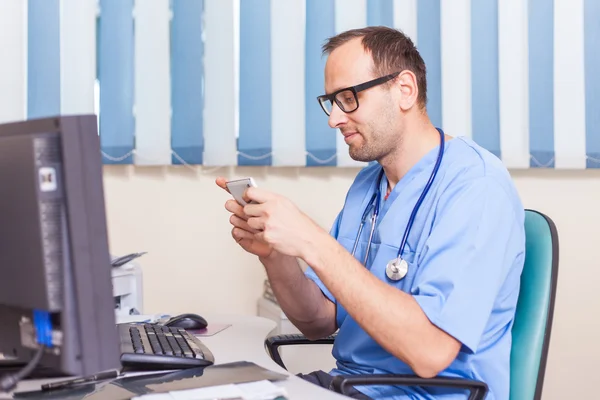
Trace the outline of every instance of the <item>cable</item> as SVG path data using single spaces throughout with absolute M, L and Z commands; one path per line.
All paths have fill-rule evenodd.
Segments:
M 46 347 L 45 345 L 40 345 L 35 355 L 31 361 L 20 371 L 14 374 L 8 374 L 0 378 L 0 392 L 9 392 L 17 386 L 18 382 L 28 376 L 36 367 L 41 359 L 43 354 Z
M 50 318 L 50 314 L 46 311 L 38 310 L 34 310 L 33 316 L 37 342 L 39 346 L 35 355 L 23 369 L 16 373 L 10 374 L 0 377 L 0 392 L 8 392 L 13 390 L 17 385 L 19 381 L 27 377 L 38 365 L 44 353 L 45 347 L 52 347 L 52 324 Z

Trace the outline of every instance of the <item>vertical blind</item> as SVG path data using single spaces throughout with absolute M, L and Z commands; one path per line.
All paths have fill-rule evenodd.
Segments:
M 0 123 L 60 114 L 98 113 L 103 159 L 106 164 L 166 165 L 170 164 L 300 166 L 362 166 L 350 158 L 341 134 L 327 125 L 327 118 L 315 99 L 324 91 L 322 45 L 326 38 L 351 28 L 379 25 L 399 28 L 412 38 L 427 63 L 428 112 L 434 124 L 454 136 L 468 136 L 498 156 L 510 168 L 550 168 L 577 169 L 600 168 L 600 1 L 593 0 L 93 0 L 1 0 L 0 5 L 0 48 L 4 57 L 0 67 Z

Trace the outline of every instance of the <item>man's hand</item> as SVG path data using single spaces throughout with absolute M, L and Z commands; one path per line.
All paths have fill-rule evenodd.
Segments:
M 230 222 L 233 226 L 232 231 L 232 236 L 236 241 L 244 250 L 261 258 L 267 258 L 271 256 L 273 252 L 273 248 L 267 243 L 257 238 L 255 235 L 258 231 L 249 227 L 247 222 L 248 216 L 244 215 L 243 207 L 232 198 L 225 203 L 225 208 L 232 213 L 230 218 Z M 217 185 L 228 192 L 225 178 L 220 177 L 216 179 Z
M 327 234 L 317 224 L 301 211 L 287 198 L 260 188 L 251 187 L 246 190 L 245 197 L 256 204 L 247 204 L 243 209 L 244 214 L 248 217 L 247 222 L 248 227 L 257 232 L 253 235 L 260 240 L 271 245 L 278 252 L 290 256 L 304 259 L 317 245 L 318 238 Z
M 243 249 L 258 256 L 266 271 L 267 275 L 279 304 L 292 323 L 309 338 L 321 338 L 336 332 L 336 305 L 328 299 L 314 282 L 306 277 L 294 255 L 302 255 L 300 243 L 306 241 L 305 237 L 316 236 L 314 232 L 319 232 L 319 227 L 303 214 L 287 199 L 257 188 L 248 188 L 243 199 L 247 201 L 253 200 L 261 204 L 253 204 L 246 206 L 246 210 L 234 200 L 228 200 L 225 205 L 226 209 L 232 213 L 230 221 L 233 226 L 232 235 Z M 225 178 L 219 177 L 216 181 L 217 185 L 227 191 Z

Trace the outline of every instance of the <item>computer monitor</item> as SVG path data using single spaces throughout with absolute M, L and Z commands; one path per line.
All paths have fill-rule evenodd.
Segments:
M 27 362 L 36 354 L 40 332 L 51 326 L 51 335 L 44 334 L 43 340 L 53 343 L 44 350 L 40 363 L 42 367 L 69 375 L 85 375 L 120 367 L 119 339 L 116 324 L 103 190 L 101 154 L 95 115 L 77 115 L 38 119 L 0 125 L 0 352 L 15 362 Z

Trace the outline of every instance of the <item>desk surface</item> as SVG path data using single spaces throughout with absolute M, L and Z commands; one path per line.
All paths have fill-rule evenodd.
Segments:
M 274 322 L 265 318 L 250 316 L 214 316 L 206 315 L 208 323 L 231 324 L 231 326 L 213 336 L 200 338 L 215 355 L 215 364 L 219 364 L 240 361 L 250 361 L 273 371 L 289 375 L 288 379 L 275 383 L 286 388 L 290 400 L 305 399 L 339 400 L 348 398 L 307 382 L 291 374 L 271 360 L 264 346 L 264 340 L 276 326 Z M 19 384 L 16 391 L 37 390 L 44 381 L 40 380 L 26 380 Z M 3 397 L 0 393 L 0 399 L 11 397 Z

